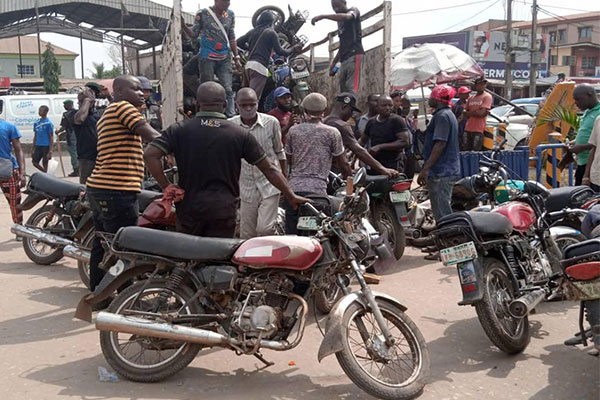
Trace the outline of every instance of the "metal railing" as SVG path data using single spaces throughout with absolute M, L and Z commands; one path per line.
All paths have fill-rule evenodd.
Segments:
M 557 180 L 558 171 L 557 164 L 558 166 L 557 153 L 559 149 L 564 149 L 564 144 L 560 143 L 555 144 L 544 144 L 536 146 L 536 156 L 531 158 L 531 160 L 536 162 L 536 181 L 539 182 L 541 181 L 542 164 L 544 160 L 541 153 L 546 150 L 550 150 L 550 160 L 547 164 L 548 169 L 548 163 L 551 165 L 551 183 L 553 188 L 558 187 L 558 178 Z M 568 172 L 568 185 L 573 187 L 574 165 L 570 162 Z

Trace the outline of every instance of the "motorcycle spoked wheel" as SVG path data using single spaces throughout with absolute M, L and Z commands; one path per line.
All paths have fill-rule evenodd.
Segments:
M 382 399 L 410 399 L 422 392 L 430 373 L 430 358 L 425 340 L 414 322 L 403 312 L 394 305 L 384 301 L 377 300 L 378 305 L 394 340 L 394 344 L 391 348 L 386 345 L 374 316 L 371 312 L 366 310 L 360 303 L 356 302 L 349 306 L 343 317 L 343 349 L 336 353 L 337 360 L 347 376 L 360 388 L 374 397 Z M 365 340 L 359 330 L 363 330 Z
M 568 234 L 564 234 L 559 236 L 554 239 L 559 249 L 563 252 L 568 246 L 582 242 L 587 240 L 586 236 L 582 234 L 574 234 L 570 233 Z
M 378 229 L 382 234 L 386 233 L 389 243 L 393 250 L 396 260 L 400 260 L 405 250 L 406 242 L 406 238 L 405 231 L 401 224 L 397 220 L 395 211 L 390 207 L 386 205 L 378 205 L 374 210 L 374 216 Z
M 505 266 L 502 262 L 494 258 L 483 258 L 483 274 L 482 283 L 484 292 L 483 299 L 475 304 L 476 311 L 481 325 L 491 342 L 502 351 L 508 354 L 516 354 L 521 352 L 528 346 L 530 339 L 528 317 L 518 318 L 511 316 L 508 310 L 509 305 L 515 298 L 512 283 Z
M 54 263 L 63 258 L 62 248 L 54 248 L 44 243 L 32 238 L 23 238 L 23 247 L 24 251 L 30 260 L 39 265 L 49 265 Z M 34 212 L 29 218 L 26 223 L 26 226 L 44 229 L 50 226 L 54 226 L 59 223 L 60 217 L 55 211 L 53 205 L 45 205 Z M 47 218 L 54 213 L 52 219 Z
M 108 363 L 121 375 L 130 380 L 140 382 L 157 382 L 165 379 L 177 373 L 187 366 L 196 356 L 203 346 L 202 345 L 157 338 L 145 337 L 117 332 L 101 331 L 100 336 L 101 349 Z M 167 281 L 162 279 L 151 282 L 142 294 L 136 304 L 136 310 L 164 313 L 173 312 L 181 308 L 183 304 L 193 296 L 193 290 L 185 286 L 179 286 L 173 289 L 167 287 Z M 117 296 L 106 311 L 118 314 L 123 314 L 131 304 L 143 287 L 146 282 L 140 281 L 128 287 Z M 192 302 L 180 311 L 184 314 L 199 314 L 203 312 L 197 302 Z M 166 293 L 168 298 L 158 311 L 154 309 L 162 293 Z

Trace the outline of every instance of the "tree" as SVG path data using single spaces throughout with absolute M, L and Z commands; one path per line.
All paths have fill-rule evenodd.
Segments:
M 110 70 L 105 68 L 104 63 L 92 63 L 95 71 L 91 71 L 93 79 L 108 79 L 115 78 L 121 74 L 121 68 L 117 66 L 113 66 Z
M 54 54 L 52 47 L 49 42 L 46 49 L 42 55 L 42 75 L 44 80 L 43 84 L 45 92 L 49 94 L 55 94 L 59 93 L 60 86 L 60 82 L 59 78 L 61 73 L 61 67 Z
M 108 47 L 108 56 L 114 65 L 118 67 L 120 72 L 119 75 L 121 74 L 122 70 L 122 58 L 121 47 L 118 45 L 112 45 Z M 134 69 L 133 66 L 133 61 L 135 58 L 135 50 L 125 47 L 125 69 L 128 74 L 133 74 Z

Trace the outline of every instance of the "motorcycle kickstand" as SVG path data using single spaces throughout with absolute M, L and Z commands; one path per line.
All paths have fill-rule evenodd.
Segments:
M 268 361 L 263 357 L 263 356 L 261 352 L 257 352 L 253 354 L 256 358 L 265 364 L 265 366 L 261 368 L 257 369 L 260 370 L 261 370 L 269 367 L 274 365 L 276 363 Z

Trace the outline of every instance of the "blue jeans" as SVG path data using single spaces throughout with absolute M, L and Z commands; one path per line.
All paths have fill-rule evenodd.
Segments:
M 227 57 L 226 59 L 220 61 L 216 61 L 204 59 L 199 59 L 199 68 L 200 82 L 202 83 L 215 80 L 215 75 L 216 75 L 221 85 L 225 88 L 227 96 L 227 106 L 226 113 L 227 117 L 232 117 L 236 114 L 235 110 L 234 97 L 232 87 L 232 69 L 231 58 Z
M 137 225 L 139 210 L 136 192 L 96 189 L 87 187 L 87 193 L 93 213 L 94 223 L 96 232 L 116 233 L 122 227 Z M 105 271 L 99 267 L 104 255 L 104 250 L 101 244 L 100 238 L 96 236 L 93 242 L 90 259 L 90 284 L 92 293 L 105 275 Z
M 452 213 L 451 202 L 452 189 L 454 184 L 459 178 L 458 176 L 452 176 L 436 177 L 430 176 L 427 182 L 427 187 L 430 197 L 431 205 L 435 220 L 437 221 L 441 218 Z

